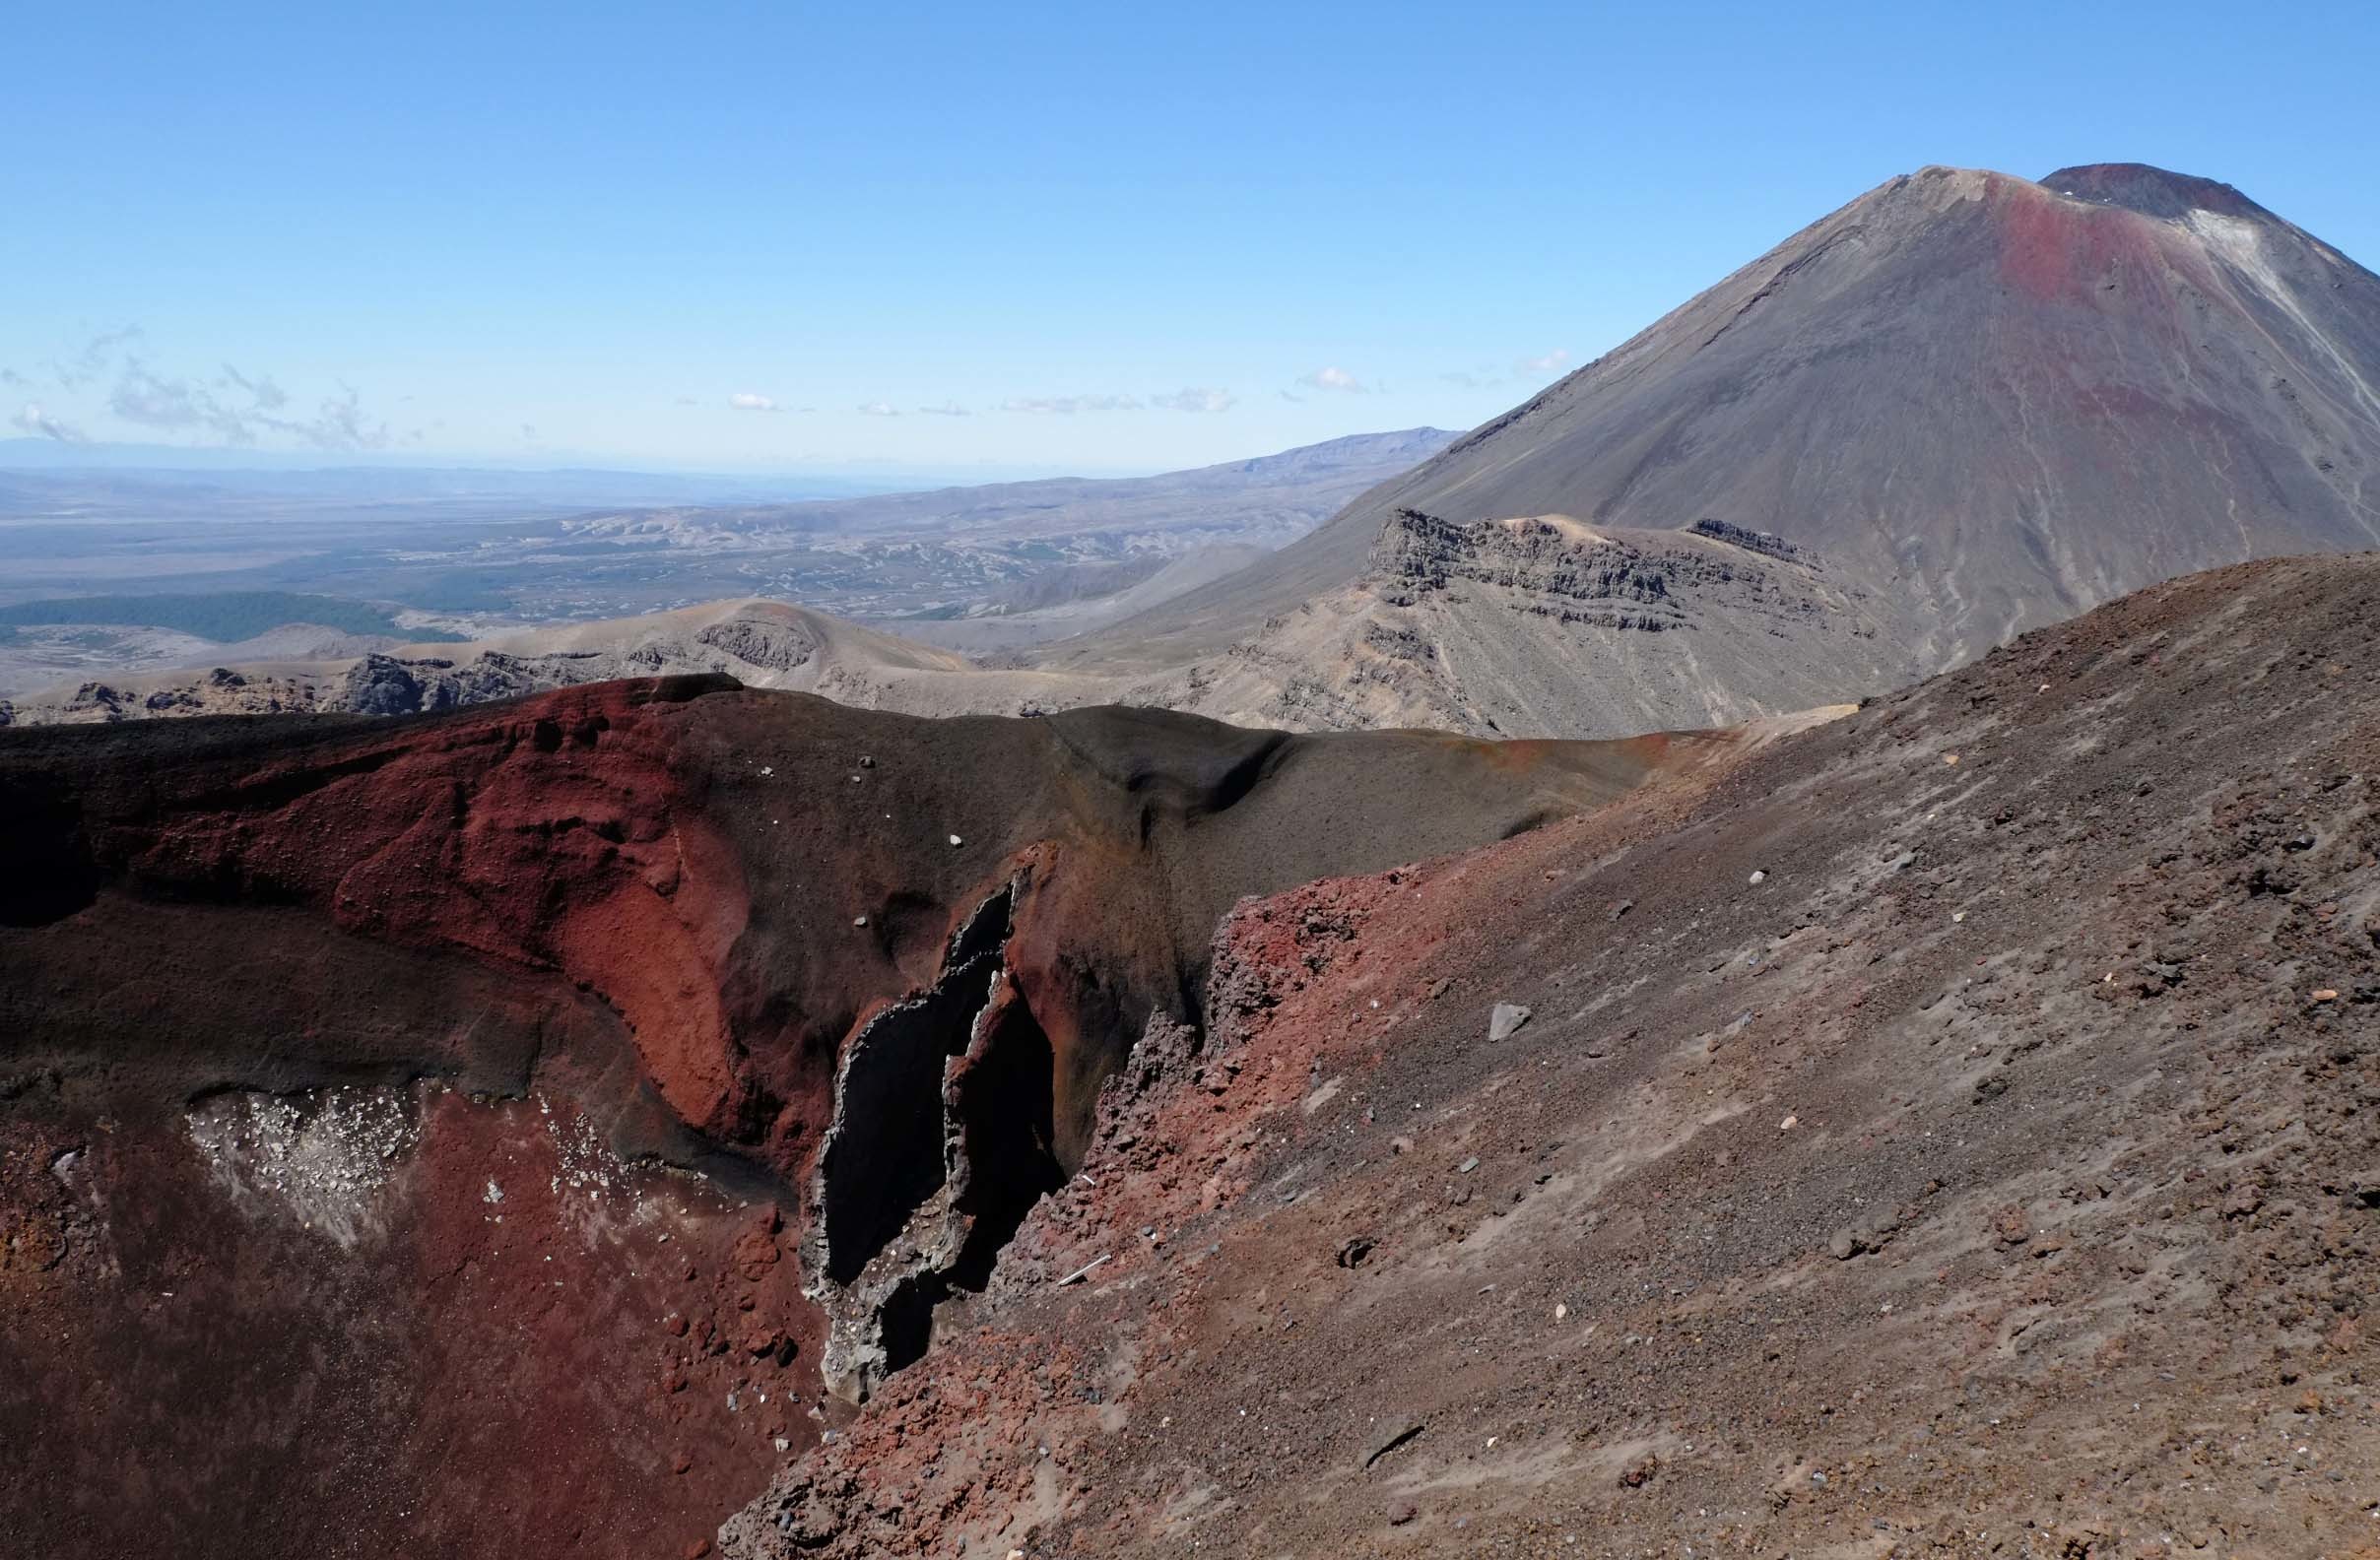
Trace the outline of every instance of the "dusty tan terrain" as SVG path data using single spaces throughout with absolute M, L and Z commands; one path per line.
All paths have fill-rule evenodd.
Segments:
M 1887 615 L 1874 595 L 1769 537 L 1592 527 L 1563 515 L 1453 525 L 1407 509 L 1391 517 L 1360 578 L 1273 618 L 1222 656 L 1126 682 L 1126 698 L 1242 723 L 1310 730 L 1422 726 L 1495 737 L 1619 733 L 1674 726 L 1724 726 L 1833 702 L 1915 674 L 1880 635 Z
M 1407 510 L 1391 520 L 1361 578 L 1270 621 L 1226 654 L 1181 669 L 1046 670 L 1010 656 L 983 662 L 778 602 L 741 600 L 633 618 L 538 630 L 467 645 L 418 645 L 351 659 L 116 677 L 16 701 L 16 724 L 80 724 L 194 714 L 318 712 L 412 714 L 622 677 L 724 672 L 748 685 L 816 692 L 858 707 L 927 715 L 1034 714 L 1111 701 L 1179 710 L 1239 724 L 1302 731 L 1431 728 L 1482 736 L 1625 735 L 1671 724 L 1721 726 L 1827 703 L 1912 670 L 1879 637 L 1884 615 L 1875 597 L 1775 539 L 1723 531 L 1630 532 L 1551 516 L 1457 527 Z M 1757 665 L 1756 678 L 1723 670 Z
M 622 619 L 562 625 L 467 643 L 397 646 L 373 655 L 115 676 L 18 699 L 0 711 L 18 725 L 88 724 L 207 714 L 348 713 L 410 715 L 624 678 L 725 673 L 747 686 L 814 692 L 856 706 L 922 714 L 1014 713 L 1109 701 L 1117 686 L 1105 679 L 981 669 L 958 654 L 781 602 L 743 599 Z

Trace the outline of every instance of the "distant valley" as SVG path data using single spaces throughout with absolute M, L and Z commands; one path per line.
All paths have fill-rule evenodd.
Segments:
M 310 484 L 289 473 L 0 473 L 0 535 L 13 560 L 0 602 L 0 697 L 99 678 L 218 665 L 337 659 L 437 638 L 494 636 L 541 625 L 622 618 L 726 598 L 771 596 L 850 619 L 895 623 L 910 637 L 964 649 L 994 651 L 1097 627 L 1223 575 L 1303 535 L 1361 492 L 1445 447 L 1453 433 L 1418 429 L 1353 437 L 1219 466 L 1139 479 L 1062 479 L 780 503 L 646 502 L 591 510 L 568 503 L 594 489 L 571 473 L 554 473 L 553 498 L 525 479 L 494 473 L 496 492 L 453 491 L 465 474 L 327 474 Z M 53 605 L 60 597 L 184 594 L 206 592 L 336 597 L 375 622 L 322 621 L 328 608 L 225 637 L 192 636 L 185 622 L 130 622 L 116 607 L 94 622 Z

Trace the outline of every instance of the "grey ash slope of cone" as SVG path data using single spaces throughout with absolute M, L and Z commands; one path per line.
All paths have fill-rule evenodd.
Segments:
M 1522 735 L 1682 724 L 1855 696 L 1960 663 L 2018 633 L 2164 578 L 2252 557 L 2380 546 L 2380 277 L 2226 185 L 2136 163 L 2068 167 L 2041 180 L 1936 166 L 1890 180 L 1796 234 L 1605 356 L 1358 499 L 1310 537 L 1253 567 L 1049 658 L 1055 670 L 1129 669 L 1191 707 L 1333 725 L 1404 716 Z M 1417 528 L 1443 556 L 1429 572 L 1454 584 L 1416 610 L 1411 565 Z M 1790 556 L 1729 545 L 1748 532 L 1783 539 Z M 1339 708 L 1301 689 L 1354 690 Z M 1561 674 L 1530 686 L 1532 662 Z

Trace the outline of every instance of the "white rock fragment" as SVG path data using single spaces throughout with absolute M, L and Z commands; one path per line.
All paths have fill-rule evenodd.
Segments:
M 409 1098 L 395 1090 L 352 1087 L 286 1097 L 241 1091 L 211 1096 L 187 1113 L 184 1129 L 209 1165 L 218 1186 L 242 1207 L 274 1210 L 349 1249 L 381 1232 L 381 1193 L 402 1158 L 409 1157 L 420 1134 Z
M 1112 1260 L 1111 1254 L 1103 1254 L 1090 1263 L 1057 1280 L 1058 1286 L 1067 1286 L 1081 1281 L 1096 1268 Z

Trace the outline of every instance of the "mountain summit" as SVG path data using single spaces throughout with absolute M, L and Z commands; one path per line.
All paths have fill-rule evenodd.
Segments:
M 1192 662 L 1197 707 L 1271 720 L 1314 718 L 1297 685 L 1354 686 L 1357 705 L 1321 718 L 1429 718 L 1489 730 L 1565 733 L 1703 722 L 1868 691 L 1964 661 L 2011 636 L 2160 579 L 2260 555 L 2363 549 L 2380 543 L 2380 278 L 2225 184 L 2138 164 L 2071 166 L 2040 180 L 1938 166 L 1891 179 L 1803 230 L 1612 351 L 1366 495 L 1292 549 L 1074 651 L 1076 666 L 1111 657 L 1147 670 Z M 1611 592 L 1653 589 L 1607 550 L 1706 552 L 1697 537 L 1738 533 L 1777 538 L 1792 554 L 1739 555 L 1719 597 L 1672 573 L 1658 583 L 1677 633 L 1651 638 L 1618 619 Z M 1418 618 L 1377 566 L 1412 514 L 1470 556 Z M 1578 552 L 1565 563 L 1535 532 L 1537 589 L 1509 589 L 1511 526 L 1560 516 Z M 1552 657 L 1575 690 L 1513 691 L 1496 681 Z M 1266 623 L 1326 601 L 1348 631 L 1317 634 L 1306 612 L 1288 648 Z M 1745 586 L 1760 615 L 1744 633 Z
M 2226 216 L 2278 221 L 2272 214 L 2228 184 L 2140 163 L 2118 162 L 2080 165 L 2056 170 L 2039 182 L 2054 192 L 2100 203 L 2120 206 L 2152 217 L 2175 219 L 2199 210 Z

